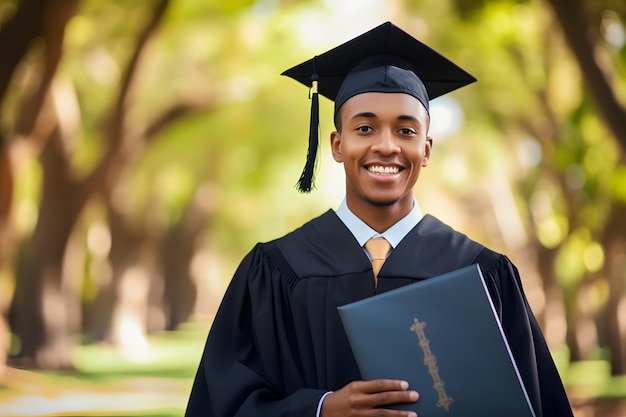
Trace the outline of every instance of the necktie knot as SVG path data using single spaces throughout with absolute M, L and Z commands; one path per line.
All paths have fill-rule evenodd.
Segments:
M 372 261 L 372 265 L 375 282 L 377 284 L 377 277 L 380 270 L 387 257 L 388 254 L 391 249 L 391 246 L 387 240 L 383 238 L 370 238 L 365 244 L 365 248 L 368 252 L 370 256 Z

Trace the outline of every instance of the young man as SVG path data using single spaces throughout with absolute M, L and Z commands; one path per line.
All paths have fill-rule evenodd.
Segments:
M 186 415 L 223 417 L 280 416 L 306 417 L 387 416 L 416 416 L 413 412 L 385 408 L 391 404 L 417 402 L 420 396 L 403 380 L 362 381 L 336 307 L 473 264 L 479 264 L 537 417 L 573 416 L 563 386 L 540 330 L 526 300 L 516 267 L 503 255 L 495 253 L 420 211 L 413 190 L 422 168 L 428 165 L 433 142 L 429 135 L 429 100 L 476 80 L 471 75 L 389 22 L 284 73 L 314 88 L 334 102 L 336 131 L 331 134 L 332 157 L 345 167 L 346 197 L 337 211 L 331 210 L 282 238 L 255 246 L 242 262 L 227 291 L 211 329 L 192 390 Z M 300 185 L 301 190 L 310 190 L 317 143 L 316 104 L 314 100 L 309 155 Z M 376 255 L 370 247 L 370 237 L 388 247 L 388 254 Z

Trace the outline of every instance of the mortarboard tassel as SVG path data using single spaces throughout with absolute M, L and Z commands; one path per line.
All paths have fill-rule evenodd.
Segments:
M 313 60 L 313 73 L 311 77 L 312 83 L 310 92 L 311 94 L 311 110 L 309 136 L 309 140 L 306 163 L 297 185 L 298 190 L 303 193 L 309 193 L 314 187 L 314 183 L 313 179 L 316 165 L 316 158 L 318 150 L 319 134 L 319 108 L 318 85 L 319 77 L 315 68 L 315 60 Z

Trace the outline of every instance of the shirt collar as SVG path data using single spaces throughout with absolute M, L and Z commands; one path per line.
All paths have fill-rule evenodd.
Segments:
M 372 237 L 382 237 L 386 239 L 394 249 L 408 233 L 411 230 L 422 220 L 423 214 L 418 204 L 415 200 L 411 211 L 398 222 L 382 233 L 378 233 L 359 218 L 349 209 L 345 197 L 336 212 L 337 215 L 342 221 L 354 236 L 358 243 L 362 246 Z

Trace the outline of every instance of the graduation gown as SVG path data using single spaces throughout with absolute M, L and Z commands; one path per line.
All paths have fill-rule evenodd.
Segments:
M 390 254 L 378 275 L 378 287 L 374 285 L 371 263 L 351 233 L 333 211 L 329 211 L 285 236 L 271 242 L 257 244 L 241 263 L 226 292 L 211 328 L 190 395 L 185 416 L 244 417 L 278 416 L 315 417 L 320 398 L 326 392 L 336 390 L 361 377 L 337 311 L 339 306 L 476 263 L 480 266 L 537 417 L 573 416 L 561 381 L 543 336 L 526 300 L 517 269 L 505 256 L 489 250 L 427 214 Z

